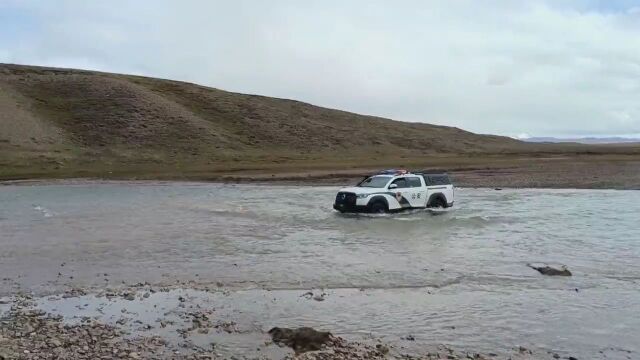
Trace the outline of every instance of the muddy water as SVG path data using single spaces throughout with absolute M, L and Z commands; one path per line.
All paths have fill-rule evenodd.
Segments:
M 166 284 L 178 280 L 221 285 L 225 292 L 183 291 L 237 323 L 241 333 L 259 337 L 262 331 L 276 325 L 309 325 L 324 328 L 349 338 L 379 337 L 408 348 L 440 343 L 489 352 L 520 345 L 543 351 L 553 351 L 582 358 L 632 358 L 640 356 L 640 212 L 640 192 L 628 191 L 458 189 L 456 207 L 446 211 L 420 211 L 388 216 L 344 216 L 330 209 L 336 188 L 194 184 L 97 184 L 0 187 L 0 296 L 28 290 L 44 296 L 57 293 L 72 286 L 103 287 L 147 281 L 152 284 Z M 41 307 L 70 316 L 101 314 L 104 304 L 90 295 L 78 299 L 41 300 Z M 140 323 L 151 322 L 178 304 L 176 292 L 154 294 L 147 300 L 165 304 L 145 315 L 136 315 Z M 531 261 L 567 265 L 575 275 L 569 278 L 543 277 L 525 265 Z M 310 289 L 326 294 L 321 302 L 299 297 Z M 229 351 L 242 348 L 242 341 L 228 340 Z M 109 302 L 115 310 L 134 303 Z M 400 340 L 408 335 L 414 336 L 416 341 Z

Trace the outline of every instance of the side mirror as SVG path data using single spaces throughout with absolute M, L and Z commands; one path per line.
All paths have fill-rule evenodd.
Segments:
M 388 188 L 391 189 L 395 189 L 399 186 L 397 184 L 393 183 L 394 184 L 390 184 Z

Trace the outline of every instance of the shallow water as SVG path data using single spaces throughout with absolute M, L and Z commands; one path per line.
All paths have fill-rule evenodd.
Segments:
M 402 344 L 409 347 L 427 343 L 444 343 L 487 352 L 518 345 L 586 358 L 634 358 L 640 350 L 640 220 L 640 192 L 630 191 L 458 189 L 456 206 L 446 211 L 415 211 L 396 215 L 374 216 L 341 215 L 330 209 L 336 188 L 199 184 L 130 184 L 0 186 L 0 272 L 2 280 L 0 295 L 28 289 L 45 295 L 70 286 L 99 286 L 148 281 L 154 283 L 189 280 L 205 283 L 220 282 L 233 291 L 223 297 L 206 294 L 213 303 L 226 303 L 242 310 L 246 328 L 256 330 L 278 325 L 313 325 L 350 337 L 377 336 L 393 342 L 411 333 L 418 341 Z M 531 262 L 566 264 L 575 276 L 568 278 L 544 277 L 525 265 Z M 326 301 L 318 302 L 298 297 L 311 288 L 325 288 Z

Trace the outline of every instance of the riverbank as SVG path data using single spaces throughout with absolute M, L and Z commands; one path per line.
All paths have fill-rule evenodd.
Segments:
M 618 189 L 635 190 L 640 189 L 640 160 L 635 157 L 553 157 L 544 159 L 536 158 L 523 158 L 503 160 L 489 159 L 485 164 L 478 162 L 464 164 L 443 162 L 430 167 L 415 164 L 407 168 L 449 173 L 456 186 L 474 188 L 535 188 Z M 259 169 L 253 168 L 205 171 L 185 169 L 180 172 L 173 173 L 148 171 L 132 172 L 128 171 L 103 173 L 99 176 L 89 176 L 75 177 L 76 173 L 62 174 L 57 177 L 53 174 L 43 174 L 36 177 L 26 177 L 14 176 L 0 181 L 0 185 L 69 184 L 94 183 L 116 181 L 183 181 L 233 183 L 278 184 L 309 186 L 326 185 L 337 186 L 355 183 L 368 174 L 374 173 L 380 169 L 372 166 L 331 169 L 323 167 L 306 169 L 302 165 L 300 169 L 292 169 L 288 167 Z
M 0 298 L 0 359 L 48 359 L 61 358 L 84 359 L 283 359 L 342 359 L 346 360 L 385 359 L 425 360 L 434 359 L 560 359 L 562 355 L 552 352 L 538 353 L 522 347 L 498 350 L 485 354 L 444 345 L 423 344 L 413 335 L 409 334 L 391 344 L 383 339 L 373 336 L 357 339 L 351 339 L 306 328 L 291 341 L 282 341 L 282 329 L 277 337 L 272 331 L 248 321 L 239 310 L 229 306 L 229 301 L 219 300 L 236 296 L 222 287 L 201 286 L 197 289 L 184 288 L 190 284 L 166 286 L 153 286 L 149 284 L 138 284 L 133 286 L 95 290 L 73 288 L 62 294 L 39 298 L 27 295 L 19 295 L 8 298 Z M 305 294 L 299 296 L 291 294 L 293 301 L 312 303 L 323 301 Z M 291 301 L 276 294 L 270 302 Z M 325 325 L 324 331 L 331 332 L 330 325 Z M 273 324 L 281 326 L 280 320 L 274 319 Z M 258 302 L 266 300 L 255 297 Z

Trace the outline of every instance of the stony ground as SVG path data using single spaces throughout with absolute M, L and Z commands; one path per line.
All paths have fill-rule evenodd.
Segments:
M 313 186 L 322 185 L 345 186 L 358 182 L 363 176 L 374 173 L 383 168 L 401 168 L 448 172 L 457 187 L 504 188 L 569 188 L 592 189 L 640 189 L 640 155 L 573 155 L 541 158 L 537 157 L 502 157 L 498 158 L 460 157 L 443 158 L 431 157 L 379 160 L 372 158 L 352 159 L 348 161 L 344 159 L 327 159 L 317 164 L 303 161 L 278 164 L 274 167 L 266 162 L 229 165 L 224 169 L 182 166 L 179 174 L 172 173 L 172 170 L 136 165 L 122 167 L 118 170 L 94 175 L 69 173 L 64 175 L 44 174 L 45 179 L 38 180 L 40 175 L 19 176 L 12 180 L 4 181 L 0 170 L 0 185 L 46 183 L 59 183 L 70 184 L 129 180 L 134 179 L 207 181 L 237 183 L 251 183 L 304 185 Z M 244 166 L 240 171 L 233 166 Z M 82 179 L 88 175 L 92 179 Z
M 269 359 L 276 358 L 318 360 L 331 359 L 493 359 L 552 359 L 560 356 L 552 354 L 536 354 L 524 348 L 516 348 L 509 354 L 481 354 L 457 350 L 443 345 L 426 345 L 424 350 L 418 354 L 410 354 L 378 339 L 370 341 L 351 341 L 330 333 L 307 328 L 274 328 L 262 335 L 270 341 L 264 341 L 257 337 L 255 346 L 264 349 L 264 355 L 237 355 L 221 354 L 212 340 L 210 346 L 201 346 L 190 340 L 195 336 L 209 336 L 213 340 L 217 333 L 240 334 L 244 331 L 238 328 L 235 322 L 218 322 L 211 311 L 190 303 L 190 299 L 179 297 L 181 311 L 176 317 L 167 312 L 166 317 L 156 319 L 158 329 L 181 323 L 170 331 L 176 336 L 159 335 L 149 331 L 153 326 L 126 316 L 128 312 L 123 309 L 123 317 L 114 324 L 98 316 L 76 316 L 76 321 L 70 321 L 62 316 L 46 312 L 39 308 L 39 299 L 26 295 L 0 299 L 5 311 L 0 306 L 0 360 L 13 359 L 224 359 Z M 140 284 L 136 286 L 105 290 L 89 294 L 103 301 L 128 303 L 134 300 L 144 301 L 157 291 L 168 292 L 170 288 L 155 288 L 147 284 Z M 86 297 L 89 291 L 81 289 L 71 289 L 65 293 L 51 298 L 60 300 Z M 124 326 L 134 322 L 140 325 L 139 331 L 131 331 L 131 327 Z M 269 350 L 282 349 L 279 353 Z

